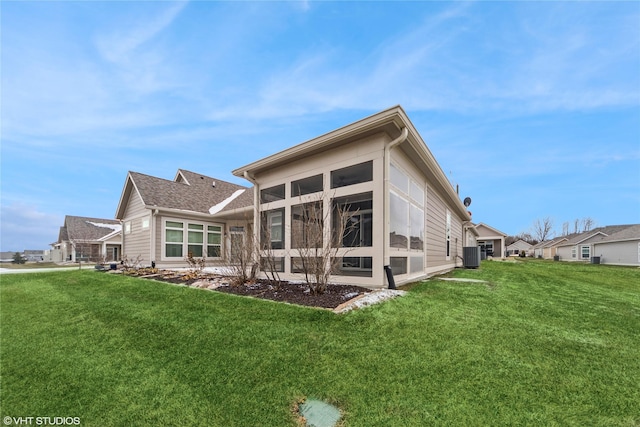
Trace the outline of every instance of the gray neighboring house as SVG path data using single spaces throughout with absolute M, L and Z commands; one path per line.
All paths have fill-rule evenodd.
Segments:
M 618 265 L 631 266 L 640 266 L 640 224 L 636 224 L 625 228 L 608 236 L 597 239 L 593 242 L 593 256 L 599 257 L 599 263 Z
M 9 263 L 13 261 L 13 258 L 16 252 L 4 251 L 6 252 L 0 252 L 0 262 L 3 263 Z
M 595 244 L 605 242 L 605 246 L 599 246 L 603 249 L 607 249 L 606 242 L 610 244 L 614 243 L 607 252 L 607 256 L 612 255 L 608 260 L 619 259 L 630 259 L 631 255 L 619 253 L 621 249 L 627 252 L 630 252 L 629 245 L 633 246 L 630 242 L 634 242 L 634 232 L 636 225 L 616 225 L 612 226 L 599 227 L 592 230 L 570 236 L 566 236 L 568 239 L 556 245 L 556 254 L 561 261 L 584 262 L 593 262 L 592 257 L 601 257 L 598 262 L 610 263 L 604 255 L 601 255 L 595 251 Z M 614 238 L 613 236 L 623 233 L 621 238 Z M 632 255 L 637 256 L 637 246 Z M 617 239 L 616 241 L 610 240 L 612 238 Z M 623 240 L 628 243 L 622 244 Z
M 506 256 L 506 251 L 505 240 L 508 235 L 484 223 L 480 223 L 474 226 L 478 234 L 477 243 L 482 249 L 483 256 L 487 257 L 489 256 L 503 258 Z
M 45 251 L 43 250 L 24 250 L 23 255 L 23 257 L 27 260 L 25 261 L 34 262 L 40 262 L 45 260 Z
M 49 255 L 49 260 L 55 262 L 75 262 L 82 261 L 87 262 L 116 261 L 120 260 L 122 242 L 120 221 L 110 219 L 83 217 L 66 215 L 64 225 L 60 228 L 58 240 L 51 244 L 52 248 Z
M 238 240 L 246 238 L 245 227 L 250 227 L 253 217 L 253 189 L 180 168 L 172 181 L 136 172 L 128 173 L 116 212 L 116 218 L 123 224 L 123 256 L 130 260 L 138 259 L 142 266 L 155 265 L 159 268 L 183 268 L 188 266 L 185 259 L 189 254 L 197 258 L 206 257 L 208 265 L 220 264 L 231 256 L 230 247 L 241 247 Z

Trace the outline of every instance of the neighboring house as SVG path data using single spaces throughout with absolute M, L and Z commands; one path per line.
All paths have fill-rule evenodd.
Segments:
M 593 256 L 599 257 L 599 262 L 606 264 L 634 266 L 640 266 L 640 224 L 636 224 L 625 228 L 608 236 L 597 239 L 593 243 Z
M 628 228 L 632 227 L 632 225 L 616 225 L 614 226 L 599 227 L 592 230 L 570 236 L 564 241 L 556 245 L 556 254 L 560 260 L 567 261 L 574 261 L 591 262 L 593 256 L 598 256 L 594 252 L 594 243 L 599 242 L 615 234 L 623 231 Z
M 45 251 L 43 250 L 24 250 L 23 255 L 26 261 L 33 262 L 39 262 L 44 260 L 45 255 Z
M 0 262 L 3 263 L 9 263 L 13 261 L 14 257 L 16 252 L 0 252 Z
M 142 266 L 155 265 L 160 268 L 187 267 L 186 258 L 190 255 L 197 258 L 205 257 L 209 265 L 222 262 L 230 257 L 230 249 L 232 240 L 244 239 L 246 229 L 253 221 L 253 193 L 252 189 L 179 168 L 173 181 L 134 172 L 128 173 L 115 216 L 123 224 L 123 256 L 129 260 L 138 260 Z
M 475 226 L 478 233 L 477 243 L 481 246 L 483 259 L 490 256 L 495 257 L 504 258 L 506 254 L 505 240 L 507 236 L 506 234 L 484 223 L 480 223 Z
M 93 262 L 110 261 L 119 261 L 121 253 L 121 226 L 118 220 L 72 216 L 66 215 L 64 225 L 60 228 L 58 240 L 51 244 L 53 248 L 50 253 L 50 260 L 55 262 L 76 261 L 89 261 Z
M 234 175 L 245 178 L 254 184 L 254 224 L 254 234 L 270 252 L 283 279 L 302 279 L 299 250 L 292 231 L 304 226 L 304 213 L 316 205 L 327 219 L 323 224 L 323 242 L 333 238 L 341 240 L 341 248 L 337 251 L 338 265 L 331 281 L 374 287 L 385 287 L 385 266 L 390 266 L 397 285 L 417 280 L 462 266 L 463 246 L 476 246 L 476 233 L 470 221 L 470 215 L 434 157 L 401 107 L 396 106 L 232 171 Z M 349 235 L 334 236 L 335 213 L 340 210 L 348 212 Z M 497 237 L 503 243 L 505 235 Z
M 518 256 L 522 252 L 529 256 L 529 252 L 533 252 L 533 245 L 521 239 L 520 239 L 515 242 L 511 244 L 506 247 L 507 252 L 507 256 Z

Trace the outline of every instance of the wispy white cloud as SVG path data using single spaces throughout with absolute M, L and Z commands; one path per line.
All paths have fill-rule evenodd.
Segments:
M 1 211 L 2 226 L 0 230 L 0 243 L 2 251 L 21 251 L 27 249 L 45 249 L 49 248 L 49 244 L 57 239 L 59 227 L 62 225 L 63 217 L 42 212 L 36 206 L 22 203 L 12 203 L 10 204 L 2 204 Z

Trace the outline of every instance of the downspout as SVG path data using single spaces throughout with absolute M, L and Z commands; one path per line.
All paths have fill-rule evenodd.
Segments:
M 390 239 L 389 233 L 390 225 L 390 187 L 389 183 L 390 175 L 390 152 L 392 148 L 406 140 L 408 135 L 408 129 L 403 126 L 400 136 L 386 144 L 384 148 L 384 153 L 383 164 L 384 168 L 383 199 L 384 212 L 383 231 L 383 263 L 387 277 L 388 284 L 390 289 L 395 289 L 395 284 L 390 267 L 390 257 L 389 253 Z
M 156 237 L 156 227 L 157 216 L 160 210 L 156 209 L 152 209 L 151 217 L 150 244 L 150 260 L 152 268 L 155 268 L 156 264 L 157 238 Z

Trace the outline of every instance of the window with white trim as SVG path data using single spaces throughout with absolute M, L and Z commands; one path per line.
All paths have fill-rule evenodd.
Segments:
M 581 258 L 584 259 L 589 259 L 590 257 L 590 246 L 582 246 L 581 249 Z
M 205 223 L 165 220 L 164 225 L 164 258 L 182 258 L 189 256 L 199 258 L 203 257 L 210 258 L 220 258 L 222 251 L 221 245 L 222 237 L 222 226 L 209 224 Z

